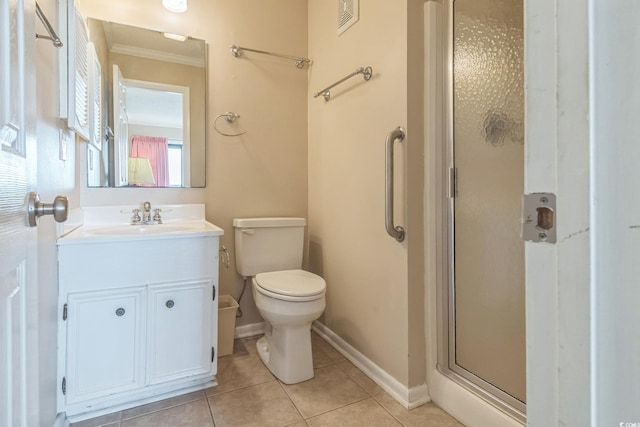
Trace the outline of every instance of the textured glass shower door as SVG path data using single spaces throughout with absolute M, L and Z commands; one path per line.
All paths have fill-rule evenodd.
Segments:
M 453 187 L 450 208 L 449 325 L 449 368 L 476 386 L 503 401 L 524 414 L 526 397 L 524 259 L 524 242 L 519 238 L 520 202 L 524 187 L 524 168 L 523 9 L 522 0 L 454 0 L 451 18 L 453 64 L 450 84 L 452 121 L 450 151 Z

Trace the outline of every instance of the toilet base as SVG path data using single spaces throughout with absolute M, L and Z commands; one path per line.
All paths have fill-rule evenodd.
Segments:
M 269 354 L 270 356 L 269 346 L 264 336 L 257 341 L 256 345 L 257 353 L 259 357 L 265 366 L 269 366 Z
M 265 336 L 259 339 L 256 344 L 257 352 L 264 365 L 281 381 L 286 384 L 293 384 L 308 380 L 314 377 L 310 329 L 310 325 L 300 327 L 270 328 L 266 331 Z

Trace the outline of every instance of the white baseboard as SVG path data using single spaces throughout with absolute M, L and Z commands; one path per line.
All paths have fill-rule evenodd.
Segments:
M 409 388 L 398 381 L 385 371 L 341 338 L 327 327 L 318 321 L 313 321 L 312 329 L 322 337 L 338 351 L 402 405 L 408 409 L 412 409 L 430 401 L 431 399 L 426 383 L 420 385 L 416 387 Z
M 264 321 L 259 323 L 249 324 L 235 327 L 235 331 L 234 338 L 242 338 L 260 335 L 264 333 Z
M 503 412 L 490 403 L 481 398 L 459 384 L 445 376 L 434 368 L 430 378 L 430 394 L 432 395 L 434 403 L 453 416 L 466 426 L 472 427 L 524 427 L 525 423 L 519 421 Z
M 66 413 L 59 413 L 56 418 L 54 423 L 52 427 L 69 427 L 70 424 L 66 417 Z

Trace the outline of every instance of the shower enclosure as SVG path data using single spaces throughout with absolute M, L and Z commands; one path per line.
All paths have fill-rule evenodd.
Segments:
M 446 278 L 443 282 L 442 297 L 440 371 L 518 419 L 525 420 L 526 401 L 524 259 L 524 244 L 519 236 L 520 202 L 524 186 L 523 0 L 451 0 L 446 3 L 446 107 L 447 113 L 446 146 L 448 169 L 446 176 L 448 190 L 445 215 L 448 220 L 446 232 Z

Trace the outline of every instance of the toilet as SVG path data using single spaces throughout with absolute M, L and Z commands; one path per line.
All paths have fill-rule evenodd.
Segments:
M 302 270 L 305 218 L 239 218 L 233 220 L 235 243 L 236 271 L 245 278 L 252 277 L 252 292 L 255 304 L 265 321 L 265 335 L 257 343 L 257 351 L 261 360 L 278 379 L 287 384 L 294 384 L 314 377 L 310 329 L 312 322 L 321 316 L 325 308 L 325 297 L 326 285 L 324 279 L 312 273 Z

